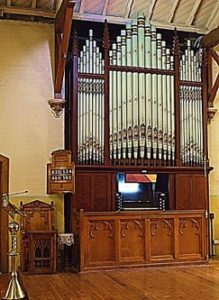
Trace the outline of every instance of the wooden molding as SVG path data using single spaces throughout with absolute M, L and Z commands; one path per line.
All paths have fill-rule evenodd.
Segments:
M 55 20 L 55 82 L 54 91 L 55 95 L 57 94 L 61 94 L 61 91 L 64 73 L 68 49 L 71 30 L 73 11 L 75 3 L 75 1 L 68 0 L 64 0 L 61 5 L 59 10 L 57 13 Z

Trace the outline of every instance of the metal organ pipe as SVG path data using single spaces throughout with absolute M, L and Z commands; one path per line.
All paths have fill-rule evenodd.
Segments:
M 145 74 L 143 73 L 139 73 L 138 87 L 139 91 L 139 141 L 140 157 L 141 159 L 145 158 L 145 144 L 146 146 L 145 139 L 146 124 L 145 105 Z M 145 50 L 144 31 L 145 33 L 144 24 L 145 22 L 143 14 L 139 14 L 138 17 L 137 22 L 138 30 L 137 34 L 138 42 L 138 66 L 141 67 L 141 66 L 145 66 Z
M 181 154 L 182 162 L 187 165 L 203 164 L 203 131 L 202 108 L 203 105 L 202 100 L 202 87 L 197 83 L 201 82 L 201 66 L 199 65 L 199 61 L 200 53 L 198 52 L 194 53 L 190 40 L 187 40 L 186 48 L 181 56 L 180 63 L 180 79 L 188 83 L 184 84 L 180 84 L 180 109 L 181 131 Z M 190 81 L 196 84 L 189 84 Z
M 79 66 L 78 73 L 79 71 L 78 90 L 78 159 L 79 163 L 103 163 L 103 132 L 104 124 L 103 115 L 104 111 L 103 107 L 104 103 L 103 84 L 103 79 L 89 78 L 89 76 L 84 76 L 80 77 L 80 74 L 103 74 L 103 65 L 104 67 L 102 56 L 96 43 L 93 39 L 93 31 L 89 29 L 89 39 L 85 43 L 79 57 Z
M 109 50 L 109 66 L 106 66 L 106 71 L 109 70 L 109 152 L 110 160 L 115 164 L 175 165 L 175 81 L 174 58 L 172 54 L 172 50 L 168 48 L 160 33 L 145 18 L 143 14 L 138 14 L 137 19 L 126 25 Z M 99 48 L 93 38 L 93 31 L 89 30 L 89 36 L 84 45 L 79 58 L 78 105 L 78 157 L 79 163 L 100 164 L 104 162 L 104 80 L 100 75 L 105 73 L 103 58 Z M 200 84 L 201 78 L 201 69 L 199 63 L 199 53 L 195 53 L 189 39 L 180 59 L 180 96 L 180 147 L 182 163 L 188 165 L 203 164 L 202 88 Z M 192 85 L 188 83 L 193 81 Z
M 127 73 L 123 71 L 122 74 L 122 80 L 121 84 L 122 90 L 122 158 L 125 159 L 127 158 Z M 125 30 L 121 30 L 121 64 L 122 66 L 126 66 L 127 65 L 126 52 L 126 32 Z

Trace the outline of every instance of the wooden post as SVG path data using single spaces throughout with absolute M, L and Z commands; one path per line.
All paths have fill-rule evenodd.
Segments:
M 76 30 L 74 33 L 73 45 L 72 54 L 73 59 L 72 64 L 72 103 L 71 107 L 72 109 L 71 118 L 72 122 L 71 127 L 72 143 L 71 148 L 72 146 L 72 158 L 75 164 L 77 164 L 78 160 L 78 57 L 79 51 L 78 44 L 78 40 Z

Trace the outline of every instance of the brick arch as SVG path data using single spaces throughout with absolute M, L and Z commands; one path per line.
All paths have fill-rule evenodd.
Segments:
M 8 258 L 7 254 L 8 250 L 8 214 L 4 210 L 2 206 L 2 202 L 1 197 L 0 198 L 0 272 L 4 273 L 8 272 Z M 8 193 L 9 181 L 9 159 L 6 157 L 0 154 L 0 196 L 3 194 L 4 193 Z

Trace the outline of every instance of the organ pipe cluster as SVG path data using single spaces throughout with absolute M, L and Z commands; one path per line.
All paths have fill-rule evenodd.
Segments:
M 143 14 L 139 14 L 137 19 L 126 25 L 109 50 L 109 65 L 104 66 L 104 61 L 102 54 L 93 37 L 93 31 L 89 29 L 89 37 L 85 43 L 78 59 L 78 70 L 79 74 L 78 85 L 78 161 L 83 164 L 104 163 L 104 107 L 104 85 L 108 84 L 105 80 L 109 77 L 109 154 L 112 162 L 120 162 L 140 161 L 144 162 L 151 160 L 155 162 L 165 162 L 170 165 L 175 165 L 175 137 L 176 133 L 175 122 L 176 93 L 175 86 L 179 84 L 180 118 L 180 152 L 182 163 L 186 165 L 203 164 L 203 110 L 200 57 L 200 53 L 192 49 L 191 40 L 187 40 L 187 45 L 179 60 L 180 69 L 175 71 L 175 60 L 172 49 L 168 48 L 160 33 L 145 18 Z M 179 70 L 179 80 L 176 78 Z
M 165 74 L 141 73 L 141 71 L 128 71 L 110 71 L 110 159 L 160 159 L 174 161 L 175 157 L 175 139 L 174 94 L 174 76 Z M 173 70 L 174 66 L 173 62 L 174 60 L 170 49 L 166 47 L 166 43 L 162 38 L 161 34 L 156 32 L 156 28 L 146 21 L 143 15 L 139 15 L 137 19 L 132 21 L 132 23 L 127 25 L 125 30 L 121 30 L 121 35 L 117 37 L 117 42 L 112 44 L 112 48 L 109 53 L 110 59 L 111 66 L 133 67 L 164 70 Z
M 202 109 L 203 105 L 202 100 L 202 86 L 186 85 L 181 84 L 180 89 L 180 110 L 181 132 L 181 157 L 184 164 L 203 164 L 203 121 L 202 117 L 203 113 Z M 184 81 L 195 82 L 201 82 L 201 77 L 200 54 L 199 52 L 200 50 L 195 53 L 191 46 L 191 41 L 187 39 L 187 44 L 186 48 L 184 52 L 181 56 L 180 63 L 180 79 Z
M 104 136 L 104 81 L 100 79 L 79 78 L 78 85 L 78 158 L 79 162 L 87 162 L 92 163 L 99 162 L 103 162 Z M 104 61 L 102 58 L 102 54 L 93 37 L 93 31 L 89 29 L 89 38 L 80 53 L 79 62 L 79 73 L 100 74 L 104 74 Z

